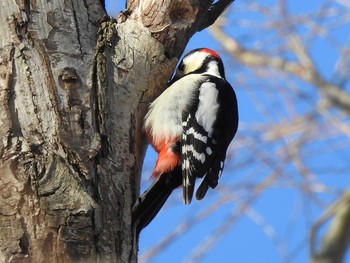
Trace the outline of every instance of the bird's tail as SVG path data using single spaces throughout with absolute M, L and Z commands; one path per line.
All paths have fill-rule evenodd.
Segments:
M 183 176 L 183 183 L 182 181 L 183 187 L 183 201 L 186 205 L 190 204 L 192 199 L 194 190 L 196 177 L 195 175 L 185 174 Z
M 132 211 L 132 215 L 133 225 L 136 229 L 137 235 L 151 222 L 160 210 L 174 189 L 182 184 L 181 167 L 176 167 L 173 171 L 160 175 L 158 179 L 137 199 L 133 207 Z
M 196 200 L 202 200 L 207 192 L 207 191 L 209 187 L 213 189 L 217 186 L 218 182 L 218 180 L 222 172 L 223 168 L 223 161 L 217 161 L 214 165 L 205 176 L 202 182 L 198 188 L 196 194 Z M 222 165 L 219 164 L 222 163 Z

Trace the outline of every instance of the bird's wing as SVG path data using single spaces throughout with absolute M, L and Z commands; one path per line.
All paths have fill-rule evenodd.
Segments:
M 203 177 L 203 175 L 209 171 L 216 153 L 216 145 L 213 141 L 212 134 L 219 107 L 218 100 L 218 91 L 214 82 L 212 82 L 209 80 L 201 84 L 198 91 L 198 96 L 193 96 L 198 99 L 195 103 L 191 103 L 191 107 L 187 109 L 183 114 L 182 119 L 183 133 L 181 139 L 181 154 L 183 182 L 183 198 L 185 204 L 190 204 L 193 195 L 196 177 Z
M 201 177 L 205 176 L 202 183 L 198 189 L 196 195 L 196 199 L 199 200 L 203 198 L 207 191 L 208 187 L 215 188 L 223 170 L 227 149 L 237 130 L 238 124 L 238 115 L 236 95 L 227 80 L 211 77 L 200 85 L 198 96 L 194 96 L 199 99 L 196 103 L 192 103 L 192 107 L 185 111 L 183 118 L 183 132 L 181 140 L 182 171 L 183 179 L 183 196 L 185 205 L 190 203 L 193 195 L 196 177 Z

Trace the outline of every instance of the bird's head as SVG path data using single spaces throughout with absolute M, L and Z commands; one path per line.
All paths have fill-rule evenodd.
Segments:
M 223 63 L 219 55 L 214 51 L 207 48 L 199 48 L 191 51 L 187 54 L 184 57 L 181 61 L 176 71 L 176 74 L 174 78 L 178 79 L 188 74 L 192 73 L 203 74 L 207 74 L 217 76 L 215 77 L 225 78 L 224 68 Z

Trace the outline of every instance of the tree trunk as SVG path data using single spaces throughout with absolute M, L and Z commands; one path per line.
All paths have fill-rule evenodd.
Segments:
M 96 128 L 91 73 L 98 21 L 104 13 L 99 1 L 4 1 L 0 10 L 1 53 L 0 70 L 1 81 L 0 98 L 0 121 L 1 129 L 0 156 L 1 160 L 0 177 L 0 257 L 3 262 L 67 262 L 80 258 L 97 256 L 101 250 L 116 250 L 103 240 L 104 211 L 99 204 L 99 195 L 96 187 L 97 167 L 97 155 L 100 146 L 100 137 Z
M 205 27 L 212 1 L 143 1 L 129 1 L 125 12 L 120 15 L 117 22 L 107 18 L 100 24 L 104 11 L 98 0 L 71 1 L 56 0 L 48 1 L 20 0 L 16 1 L 4 0 L 0 9 L 0 193 L 0 262 L 137 262 L 137 238 L 131 225 L 131 209 L 139 191 L 139 180 L 145 147 L 142 131 L 142 121 L 149 102 L 163 90 L 188 40 L 194 32 Z

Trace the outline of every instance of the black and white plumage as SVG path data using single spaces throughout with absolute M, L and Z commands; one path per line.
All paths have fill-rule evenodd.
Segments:
M 137 202 L 147 202 L 147 194 L 151 196 L 152 187 L 157 185 L 158 192 L 160 188 L 158 184 L 166 182 L 173 187 L 170 192 L 177 186 L 182 184 L 183 190 L 183 199 L 185 204 L 190 204 L 194 191 L 196 178 L 204 178 L 196 193 L 196 199 L 200 200 L 204 197 L 209 187 L 215 188 L 223 170 L 227 149 L 237 130 L 238 124 L 238 113 L 236 97 L 231 85 L 226 81 L 223 64 L 218 54 L 208 48 L 194 49 L 184 57 L 177 69 L 175 77 L 171 80 L 170 85 L 151 105 L 145 119 L 145 130 L 149 141 L 158 153 L 158 159 L 152 176 L 158 180 L 145 193 Z M 175 179 L 171 181 L 159 179 L 164 176 Z M 159 205 L 155 205 L 157 211 L 154 212 L 153 218 L 159 210 Z M 136 206 L 134 211 L 141 212 Z M 166 199 L 171 194 L 166 194 Z M 165 190 L 168 185 L 164 185 Z M 146 214 L 151 214 L 148 210 Z M 143 204 L 144 208 L 148 207 Z
M 208 187 L 215 188 L 222 173 L 227 149 L 228 146 L 236 132 L 238 117 L 236 105 L 236 99 L 233 90 L 225 80 L 211 76 L 207 76 L 206 80 L 200 85 L 199 92 L 198 102 L 193 104 L 183 114 L 183 132 L 181 141 L 183 186 L 184 193 L 183 197 L 186 204 L 191 202 L 194 189 L 195 181 L 197 177 L 205 177 L 196 193 L 196 199 L 201 200 L 207 192 Z

